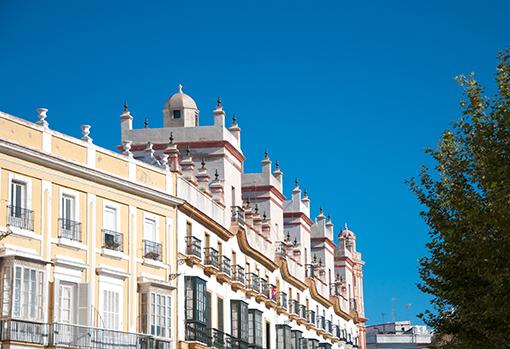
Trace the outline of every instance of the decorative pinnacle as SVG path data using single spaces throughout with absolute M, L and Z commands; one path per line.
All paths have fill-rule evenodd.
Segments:
M 304 192 L 303 196 L 304 194 L 304 198 L 307 198 L 308 196 L 307 190 L 305 188 Z
M 144 122 L 144 128 L 148 128 L 149 126 L 149 120 L 147 115 Z
M 232 119 L 232 125 L 237 125 L 237 118 L 236 113 L 234 113 Z
M 315 264 L 317 262 L 317 258 L 316 254 L 314 254 L 313 261 Z
M 291 233 L 287 232 L 287 236 L 286 240 L 289 241 L 290 241 L 290 234 Z
M 265 210 L 263 213 L 263 220 L 265 221 L 267 217 Z
M 297 238 L 295 237 L 293 242 L 295 246 L 296 244 L 297 246 Z
M 169 138 L 170 144 L 173 144 L 174 139 L 173 134 L 173 132 L 170 132 L 170 137 Z
M 344 225 L 344 230 L 348 230 L 348 226 L 346 222 Z
M 201 164 L 202 168 L 201 166 L 202 169 L 206 169 L 206 165 L 205 160 L 206 159 L 202 158 Z
M 183 90 L 183 88 L 182 84 L 179 84 L 178 87 L 178 91 L 179 93 L 183 93 L 182 88 Z
M 269 156 L 267 147 L 265 148 L 264 159 L 269 159 Z
M 221 107 L 222 105 L 221 97 L 219 96 L 218 95 L 217 103 L 217 107 Z
M 259 209 L 258 208 L 258 204 L 256 204 L 255 207 L 255 213 L 258 214 Z
M 124 112 L 128 112 L 129 111 L 128 107 L 128 103 L 126 99 L 124 102 L 123 109 Z
M 331 217 L 329 213 L 327 215 L 327 221 L 330 222 L 331 221 Z
M 215 171 L 214 177 L 215 175 L 215 181 L 218 181 L 219 179 L 219 174 L 217 168 Z
M 323 210 L 321 205 L 319 214 L 322 215 L 323 214 Z
M 189 145 L 186 147 L 186 156 L 190 157 L 189 156 L 191 155 L 191 151 Z
M 297 188 L 299 186 L 299 182 L 297 177 L 295 180 L 295 188 Z
M 278 170 L 280 170 L 279 162 L 280 161 L 276 160 L 275 165 L 275 171 Z

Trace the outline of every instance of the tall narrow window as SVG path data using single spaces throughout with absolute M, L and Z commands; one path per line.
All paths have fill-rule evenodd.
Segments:
M 61 283 L 59 289 L 59 298 L 58 296 L 60 308 L 59 321 L 65 324 L 74 324 L 75 304 L 76 299 L 75 298 L 75 291 L 76 285 L 67 283 Z
M 66 221 L 75 221 L 75 198 L 74 196 L 66 195 L 62 195 L 61 210 L 61 214 L 62 214 L 61 218 Z
M 120 330 L 120 293 L 116 291 L 104 289 L 103 292 L 103 312 L 102 319 L 104 328 L 114 330 Z
M 78 241 L 81 240 L 80 233 L 80 224 L 76 220 L 76 200 L 74 196 L 64 194 L 61 198 L 61 214 L 59 228 L 59 237 Z
M 231 188 L 231 206 L 236 206 L 236 197 L 235 188 L 233 185 Z
M 157 241 L 156 223 L 155 219 L 149 218 L 145 218 L 144 223 L 144 239 L 150 241 Z
M 224 328 L 224 306 L 223 299 L 218 297 L 217 300 L 217 322 L 218 330 L 222 332 L 223 332 Z
M 13 180 L 11 184 L 11 206 L 22 209 L 23 208 L 27 208 L 27 198 L 26 183 L 14 180 Z
M 43 317 L 43 308 L 44 294 L 45 290 L 43 286 L 44 284 L 44 275 L 43 271 L 27 267 L 16 266 L 14 272 L 15 283 L 14 281 L 13 310 L 13 317 L 26 320 L 41 321 Z
M 144 220 L 144 229 L 143 252 L 143 257 L 152 259 L 157 260 L 161 260 L 161 252 L 162 254 L 161 244 L 156 241 L 158 241 L 157 228 L 157 223 L 155 219 L 146 217 Z
M 279 349 L 291 349 L 291 330 L 290 326 L 286 325 L 277 325 L 276 328 L 277 341 L 277 345 L 276 348 Z
M 186 291 L 185 296 L 186 331 L 186 340 L 190 340 L 199 341 L 203 343 L 208 343 L 208 337 L 207 328 L 210 321 L 208 318 L 210 312 L 207 306 L 208 304 L 208 299 L 205 280 L 195 277 L 188 277 L 185 278 L 185 287 Z
M 116 232 L 117 230 L 117 209 L 109 206 L 106 206 L 104 210 L 104 229 L 105 229 Z
M 250 309 L 248 316 L 248 341 L 251 348 L 257 349 L 262 348 L 262 343 L 263 339 L 262 332 L 262 312 L 254 309 Z
M 231 300 L 231 335 L 235 338 L 239 339 L 243 341 L 248 342 L 248 304 L 242 301 L 238 300 Z

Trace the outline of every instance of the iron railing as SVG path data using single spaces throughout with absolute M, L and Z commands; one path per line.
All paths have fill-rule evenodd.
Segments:
M 269 292 L 269 285 L 266 279 L 262 278 L 259 279 L 260 283 L 260 293 L 264 295 L 269 298 L 268 294 Z
M 350 310 L 353 311 L 357 311 L 357 306 L 356 299 L 352 298 L 351 298 L 349 303 L 350 305 Z
M 315 326 L 316 324 L 316 316 L 315 311 L 311 310 L 309 313 L 310 315 L 309 322 Z
M 31 231 L 35 230 L 34 229 L 34 220 L 33 215 L 34 215 L 33 211 L 19 206 L 12 206 L 7 206 L 8 216 L 8 224 L 12 226 Z
M 285 257 L 287 256 L 286 247 L 285 243 L 281 241 L 276 241 L 275 248 L 275 252 L 276 256 Z
M 277 288 L 275 285 L 271 284 L 268 289 L 268 293 L 267 297 L 271 300 L 275 302 L 279 301 L 278 300 L 278 297 Z
M 222 256 L 221 260 L 220 271 L 225 274 L 229 276 L 231 276 L 231 268 L 232 270 L 231 262 L 229 258 L 225 256 Z
M 305 276 L 311 278 L 315 278 L 317 276 L 316 273 L 315 269 L 316 269 L 315 265 L 311 264 L 306 264 L 305 267 Z
M 304 305 L 300 305 L 300 316 L 302 319 L 306 319 L 307 317 L 306 313 L 307 315 L 306 306 Z
M 157 261 L 161 261 L 162 259 L 162 245 L 159 243 L 153 241 L 147 240 L 143 240 L 143 254 L 144 258 L 147 258 L 152 259 Z
M 260 288 L 259 279 L 258 275 L 254 273 L 250 273 L 249 276 L 247 288 L 248 286 L 248 288 L 257 292 L 260 292 Z
M 63 238 L 76 241 L 81 241 L 81 224 L 82 223 L 71 220 L 63 218 L 59 218 L 59 238 Z
M 219 269 L 219 254 L 217 250 L 211 247 L 204 249 L 205 255 L 204 265 L 209 265 Z
M 245 223 L 244 215 L 244 211 L 241 207 L 237 206 L 231 206 L 231 214 L 232 212 L 231 221 L 233 222 L 240 223 L 238 224 L 244 225 Z
M 102 247 L 108 249 L 122 252 L 123 250 L 123 235 L 122 233 L 106 229 L 103 229 L 103 243 Z
M 189 255 L 197 257 L 201 259 L 201 240 L 195 237 L 191 236 L 187 236 L 186 239 L 186 254 Z
M 8 341 L 28 343 L 44 345 L 48 345 L 48 324 L 18 320 L 0 320 L 0 339 L 3 341 Z
M 319 316 L 318 319 L 318 327 L 324 330 L 326 330 L 326 328 L 325 317 L 323 316 Z
M 243 267 L 239 265 L 237 265 L 233 268 L 235 268 L 234 273 L 234 281 L 238 282 L 244 285 L 245 285 L 245 271 Z
M 293 300 L 292 303 L 292 307 L 291 312 L 297 315 L 299 315 L 299 304 L 297 300 Z
M 288 308 L 287 294 L 284 292 L 280 292 L 280 296 L 279 303 L 280 306 L 286 309 Z

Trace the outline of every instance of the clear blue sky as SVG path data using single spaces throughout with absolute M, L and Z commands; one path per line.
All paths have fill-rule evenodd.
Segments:
M 370 323 L 391 319 L 391 299 L 396 298 L 395 307 L 397 319 L 412 318 L 427 306 L 427 299 L 418 289 L 417 259 L 425 253 L 426 228 L 418 214 L 421 209 L 403 181 L 417 173 L 420 164 L 428 161 L 423 153 L 424 147 L 435 145 L 441 132 L 458 116 L 459 89 L 453 79 L 456 74 L 475 71 L 483 83 L 492 84 L 497 52 L 510 44 L 510 1 L 333 1 L 329 2 L 201 1 L 148 1 L 135 3 L 120 1 L 26 1 L 0 0 L 0 110 L 36 121 L 36 107 L 48 107 L 50 128 L 76 136 L 80 135 L 80 124 L 92 124 L 91 135 L 97 144 L 113 149 L 120 141 L 119 116 L 124 99 L 128 99 L 136 127 L 142 127 L 145 116 L 149 117 L 151 126 L 162 126 L 162 106 L 180 82 L 199 105 L 202 123 L 212 123 L 212 113 L 217 96 L 221 94 L 227 114 L 238 113 L 247 171 L 258 171 L 266 145 L 272 159 L 279 159 L 285 175 L 286 192 L 289 196 L 295 176 L 310 194 L 315 216 L 321 204 L 332 215 L 337 233 L 346 221 L 358 237 L 358 244 L 366 261 L 365 276 L 366 312 Z M 408 311 L 404 304 L 413 304 Z

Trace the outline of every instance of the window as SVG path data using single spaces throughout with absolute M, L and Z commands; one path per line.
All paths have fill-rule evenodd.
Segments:
M 76 204 L 76 200 L 74 196 L 66 194 L 61 195 L 61 217 L 59 221 L 59 237 L 65 238 L 73 240 L 80 241 L 81 240 L 80 231 L 80 223 L 76 221 L 76 211 L 77 213 Z
M 171 337 L 171 296 L 169 295 L 154 291 L 142 293 L 141 298 L 141 305 L 142 331 L 145 333 L 162 337 Z
M 291 346 L 290 344 L 291 349 L 300 349 L 300 345 L 302 337 L 302 332 L 297 330 L 292 330 L 291 333 Z
M 103 291 L 103 295 L 102 324 L 104 328 L 114 330 L 121 330 L 120 321 L 120 293 L 114 290 L 104 289 Z
M 113 207 L 107 206 L 105 206 L 104 213 L 104 221 L 103 225 L 104 229 L 116 232 L 117 230 L 117 209 Z
M 279 349 L 290 349 L 291 347 L 291 333 L 290 326 L 286 325 L 277 325 L 276 327 L 277 343 L 276 348 Z
M 17 180 L 13 180 L 11 183 L 11 206 L 17 208 L 27 208 L 27 188 L 26 183 Z
M 235 338 L 239 339 L 245 342 L 248 342 L 248 304 L 242 301 L 238 300 L 231 300 L 231 335 Z
M 11 191 L 10 204 L 8 208 L 8 223 L 12 226 L 28 230 L 33 231 L 33 212 L 28 209 L 27 187 L 27 183 L 21 181 L 15 180 L 11 180 Z
M 75 305 L 74 307 L 76 286 L 77 285 L 68 283 L 61 283 L 58 292 L 59 292 L 58 297 L 60 308 L 58 320 L 62 323 L 69 324 L 74 324 Z
M 181 118 L 181 111 L 179 110 L 173 110 L 173 117 L 174 119 L 178 119 Z
M 41 321 L 43 320 L 44 296 L 45 289 L 44 284 L 44 271 L 29 267 L 15 266 L 14 269 L 13 305 L 13 317 L 26 320 Z M 6 290 L 4 284 L 4 293 Z
M 248 341 L 251 348 L 262 348 L 263 344 L 262 327 L 262 312 L 254 309 L 250 309 L 248 315 Z
M 217 300 L 217 322 L 218 330 L 222 332 L 223 332 L 224 328 L 224 306 L 223 299 L 218 297 Z
M 146 240 L 153 241 L 157 241 L 157 237 L 156 220 L 151 218 L 145 218 L 144 227 L 144 239 Z
M 207 329 L 210 323 L 210 296 L 206 289 L 206 281 L 200 278 L 187 276 L 185 279 L 185 300 L 186 334 L 186 340 L 195 340 L 207 343 L 208 334 Z

